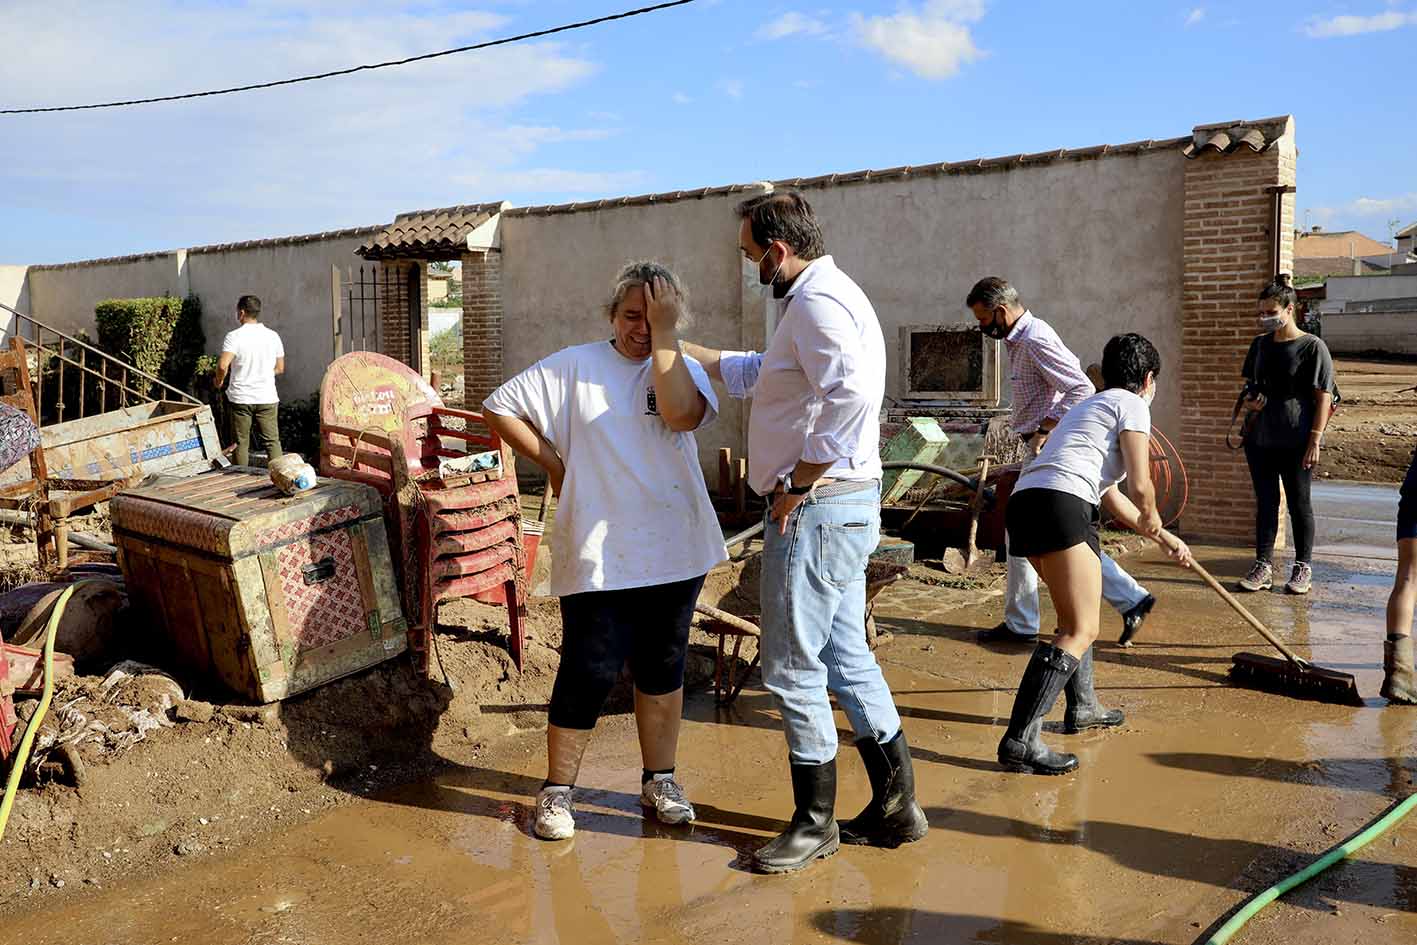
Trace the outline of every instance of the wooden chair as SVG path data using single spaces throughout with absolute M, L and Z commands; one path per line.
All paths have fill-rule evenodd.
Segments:
M 466 597 L 507 606 L 512 660 L 521 669 L 528 578 L 513 454 L 476 413 L 444 407 L 435 392 L 405 365 L 380 355 L 359 351 L 336 360 L 327 371 L 321 394 L 320 474 L 371 485 L 382 493 L 395 562 L 401 567 L 400 584 L 410 625 L 410 647 L 425 672 L 439 602 Z M 500 454 L 497 469 L 473 472 L 449 470 L 447 462 L 490 451 Z
M 131 484 L 135 479 L 91 480 L 50 478 L 42 443 L 29 456 L 30 478 L 0 486 L 0 509 L 34 510 L 37 549 L 41 566 L 61 571 L 68 567 L 68 518 L 76 512 L 108 500 Z M 39 426 L 24 340 L 13 336 L 8 347 L 0 350 L 0 401 L 25 412 Z

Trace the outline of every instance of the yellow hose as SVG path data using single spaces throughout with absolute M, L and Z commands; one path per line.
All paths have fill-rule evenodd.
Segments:
M 54 606 L 47 624 L 44 651 L 44 687 L 38 707 L 26 726 L 21 742 L 12 760 L 4 795 L 0 803 L 0 840 L 3 837 L 17 791 L 37 733 L 52 700 L 54 686 L 53 673 L 53 655 L 55 638 L 59 624 L 68 601 L 77 587 L 88 581 L 81 581 L 71 585 L 64 590 Z

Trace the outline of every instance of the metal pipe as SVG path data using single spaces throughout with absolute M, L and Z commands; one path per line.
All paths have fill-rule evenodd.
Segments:
M 36 331 L 45 330 L 76 345 L 94 352 L 104 359 L 123 362 L 119 359 L 72 336 L 39 322 L 31 316 L 0 302 L 0 309 L 7 311 L 35 327 Z M 176 394 L 184 400 L 200 405 L 202 401 L 133 366 L 133 371 L 142 377 Z

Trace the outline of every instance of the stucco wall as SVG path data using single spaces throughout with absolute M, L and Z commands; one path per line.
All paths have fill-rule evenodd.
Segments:
M 23 265 L 0 265 L 0 303 L 27 313 L 29 312 L 29 295 L 27 277 L 28 267 Z M 0 309 L 0 328 L 7 338 L 14 330 L 15 317 L 6 311 Z
M 184 296 L 188 290 L 183 271 L 186 253 L 174 252 L 59 265 L 30 267 L 29 278 L 31 314 L 54 328 L 71 333 L 86 331 L 94 335 L 94 309 L 97 303 L 108 299 L 164 295 Z
M 1417 296 L 1417 275 L 1398 275 L 1351 277 L 1330 277 L 1325 284 L 1325 300 L 1320 307 L 1322 311 L 1342 311 L 1345 302 L 1384 300 Z
M 973 323 L 963 301 L 978 278 L 997 274 L 1012 281 L 1033 313 L 1049 322 L 1086 367 L 1115 333 L 1140 331 L 1157 345 L 1163 359 L 1163 380 L 1152 411 L 1158 427 L 1178 431 L 1184 156 L 1171 150 L 977 174 L 919 177 L 905 180 L 815 188 L 803 191 L 821 219 L 828 247 L 839 265 L 863 287 L 875 307 L 886 339 L 888 356 L 887 394 L 901 396 L 898 336 L 901 325 Z M 1008 358 L 1004 353 L 1001 389 L 1008 404 Z
M 552 215 L 504 214 L 501 230 L 504 369 L 508 376 L 567 346 L 608 338 L 609 328 L 604 308 L 618 269 L 629 260 L 647 258 L 666 263 L 680 276 L 690 294 L 694 323 L 682 336 L 713 347 L 740 349 L 746 344 L 762 345 L 762 307 L 745 298 L 745 282 L 737 244 L 738 222 L 732 210 L 740 197 L 721 196 L 651 207 L 637 206 Z M 742 450 L 744 415 L 741 403 L 721 396 L 719 420 L 698 435 L 701 457 L 709 468 L 716 468 L 716 449 L 724 444 Z M 757 317 L 744 320 L 745 304 Z
M 1139 331 L 1154 340 L 1166 366 L 1154 410 L 1158 427 L 1178 432 L 1184 158 L 1178 149 L 1146 153 L 981 173 L 940 175 L 816 187 L 805 190 L 821 221 L 829 252 L 872 298 L 885 334 L 889 366 L 887 393 L 899 397 L 898 330 L 902 324 L 959 324 L 973 318 L 963 305 L 971 285 L 985 275 L 1004 275 L 1018 286 L 1034 313 L 1050 321 L 1085 364 L 1099 359 L 1106 340 L 1118 332 Z M 736 245 L 735 195 L 542 215 L 510 211 L 503 216 L 504 360 L 509 375 L 562 347 L 606 336 L 600 308 L 617 265 L 638 255 L 659 259 L 677 268 L 693 294 L 697 326 L 685 336 L 713 347 L 761 349 L 764 339 L 763 309 L 745 280 Z M 699 435 L 701 453 L 710 471 L 719 445 L 743 449 L 743 414 L 728 400 L 719 423 Z M 1004 403 L 1009 402 L 1004 357 Z
M 95 333 L 94 306 L 105 299 L 194 293 L 202 301 L 207 353 L 218 353 L 225 333 L 234 325 L 234 306 L 239 295 L 250 293 L 262 298 L 264 322 L 282 335 L 287 354 L 285 375 L 277 382 L 282 399 L 301 398 L 317 391 L 332 354 L 331 297 L 331 266 L 339 266 L 343 274 L 362 262 L 355 252 L 368 233 L 345 231 L 327 236 L 197 248 L 167 253 L 28 268 L 29 297 L 17 306 L 59 330 Z M 6 286 L 23 267 L 0 267 L 0 301 L 6 301 Z
M 1417 312 L 1390 312 L 1386 313 L 1346 313 L 1324 315 L 1322 322 L 1322 337 L 1334 355 L 1355 355 L 1376 352 L 1403 355 L 1417 355 Z
M 367 237 L 349 236 L 245 248 L 224 248 L 191 251 L 188 260 L 192 289 L 202 301 L 204 328 L 208 353 L 218 353 L 224 334 L 235 326 L 235 304 L 240 294 L 253 294 L 262 299 L 262 322 L 280 334 L 286 351 L 286 373 L 277 381 L 281 399 L 301 398 L 317 391 L 332 356 L 331 291 L 331 266 L 339 266 L 343 274 L 361 262 L 354 251 Z

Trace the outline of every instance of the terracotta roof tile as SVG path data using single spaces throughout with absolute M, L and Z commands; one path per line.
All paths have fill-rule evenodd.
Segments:
M 399 214 L 391 225 L 384 227 L 355 251 L 365 259 L 413 258 L 432 260 L 451 260 L 459 258 L 465 249 L 468 234 L 505 208 L 502 203 L 486 203 L 423 210 Z

